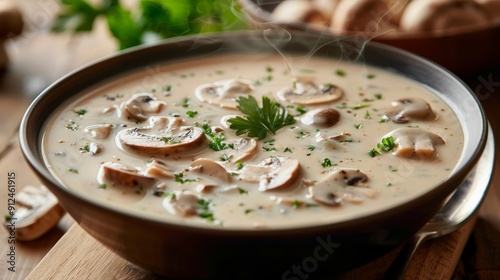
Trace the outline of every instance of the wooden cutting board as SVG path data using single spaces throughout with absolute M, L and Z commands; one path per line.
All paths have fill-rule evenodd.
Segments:
M 26 280 L 53 279 L 147 279 L 153 280 L 162 278 L 132 264 L 113 253 L 96 241 L 79 226 L 74 224 L 46 256 L 28 276 Z M 404 279 L 448 279 L 452 277 L 465 245 L 476 221 L 476 217 L 459 229 L 449 235 L 425 242 L 415 256 Z M 342 279 L 380 279 L 388 266 L 397 255 L 399 248 L 384 256 L 339 278 Z

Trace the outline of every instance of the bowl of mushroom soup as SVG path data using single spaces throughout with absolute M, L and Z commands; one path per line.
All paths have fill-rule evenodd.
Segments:
M 432 217 L 474 166 L 485 145 L 487 123 L 480 105 L 467 87 L 452 74 L 430 62 L 400 50 L 376 43 L 357 49 L 353 39 L 304 32 L 253 31 L 196 37 L 180 38 L 122 52 L 75 71 L 47 88 L 29 107 L 22 122 L 20 137 L 23 153 L 35 171 L 59 200 L 61 204 L 86 231 L 111 250 L 131 262 L 156 273 L 173 278 L 256 277 L 263 274 L 278 277 L 294 276 L 292 267 L 306 259 L 318 257 L 315 276 L 337 272 L 358 266 L 383 254 L 404 242 Z

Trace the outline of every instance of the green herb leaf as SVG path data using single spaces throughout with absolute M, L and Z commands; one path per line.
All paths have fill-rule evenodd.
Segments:
M 324 158 L 322 162 L 322 165 L 324 168 L 328 167 L 332 167 L 333 165 L 333 164 L 329 158 Z
M 202 128 L 206 136 L 210 138 L 211 140 L 209 143 L 209 148 L 213 150 L 214 151 L 221 151 L 229 148 L 234 149 L 234 145 L 223 142 L 225 140 L 225 136 L 224 132 L 214 133 L 211 127 L 207 124 L 203 124 Z
M 248 191 L 239 187 L 237 188 L 240 194 L 248 194 Z
M 280 129 L 284 127 L 295 123 L 295 119 L 290 115 L 286 109 L 282 107 L 279 103 L 272 101 L 266 96 L 262 96 L 262 106 L 261 108 L 253 96 L 243 97 L 245 96 L 240 96 L 237 100 L 238 105 L 237 108 L 240 112 L 244 114 L 244 117 L 237 116 L 228 120 L 231 129 L 235 130 L 236 135 L 246 134 L 250 137 L 256 137 L 260 140 L 265 139 L 269 133 L 275 134 Z
M 196 111 L 192 111 L 190 110 L 186 112 L 186 115 L 191 118 L 193 118 L 199 113 Z
M 174 174 L 175 181 L 180 183 L 183 184 L 189 182 L 195 182 L 198 180 L 194 179 L 186 179 L 184 178 L 184 174 L 183 172 L 179 172 Z
M 215 220 L 212 208 L 213 206 L 211 202 L 207 200 L 201 199 L 199 199 L 197 204 L 198 206 L 198 215 L 199 217 L 207 220 L 212 222 L 215 221 Z
M 395 144 L 394 139 L 392 136 L 388 136 L 390 137 L 382 138 L 381 142 L 377 144 L 377 147 L 381 150 L 385 152 L 388 152 L 395 148 Z
M 369 152 L 370 157 L 372 157 L 372 158 L 376 156 L 381 155 L 379 151 L 378 151 L 373 148 L 373 150 L 372 148 Z

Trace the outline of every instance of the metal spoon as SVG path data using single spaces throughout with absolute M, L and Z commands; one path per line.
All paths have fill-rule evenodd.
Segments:
M 448 234 L 459 228 L 469 220 L 479 207 L 486 193 L 489 186 L 494 165 L 494 158 L 495 152 L 493 134 L 490 126 L 489 129 L 489 134 L 484 152 L 473 170 L 469 176 L 455 192 L 449 200 L 441 210 L 420 230 L 405 244 L 394 261 L 384 275 L 383 279 L 403 279 L 406 271 L 412 259 L 420 245 L 427 240 Z

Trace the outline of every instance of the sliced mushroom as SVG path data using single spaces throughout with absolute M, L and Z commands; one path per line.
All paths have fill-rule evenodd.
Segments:
M 150 127 L 136 128 L 132 128 L 120 131 L 117 135 L 117 142 L 120 146 L 141 154 L 146 154 L 155 156 L 160 155 L 167 155 L 180 152 L 198 147 L 205 139 L 203 131 L 201 128 L 190 126 L 181 126 L 182 122 L 182 118 L 156 117 L 150 117 Z
M 167 211 L 173 215 L 179 216 L 184 218 L 197 215 L 198 207 L 198 202 L 199 198 L 196 195 L 189 191 L 177 191 L 166 197 L 163 201 L 163 206 Z
M 325 128 L 331 127 L 338 123 L 340 119 L 340 113 L 336 110 L 332 108 L 319 108 L 317 109 L 311 110 L 305 113 L 300 119 L 301 122 L 306 125 L 311 125 L 316 127 Z
M 267 158 L 257 165 L 246 165 L 242 168 L 241 173 L 239 178 L 244 181 L 251 182 L 259 182 L 259 191 L 264 191 L 287 187 L 297 178 L 300 172 L 300 165 L 298 160 L 286 157 L 274 157 L 270 158 Z
M 144 170 L 144 173 L 150 176 L 160 178 L 174 178 L 175 174 L 175 171 L 168 167 L 164 162 L 155 159 L 148 163 L 148 167 Z
M 408 32 L 420 32 L 424 31 L 436 33 L 442 33 L 452 29 L 461 28 L 469 26 L 479 25 L 488 23 L 488 17 L 485 12 L 478 3 L 468 0 L 442 0 L 438 1 L 432 0 L 420 0 L 418 1 L 411 1 L 406 8 L 401 18 L 400 25 L 401 30 Z
M 327 26 L 329 21 L 329 17 L 325 17 L 320 11 L 316 9 L 312 2 L 308 0 L 288 0 L 286 1 L 282 1 L 273 11 L 272 16 L 273 20 L 280 22 L 295 23 L 308 23 L 314 25 Z
M 89 133 L 91 137 L 97 140 L 103 140 L 108 138 L 110 134 L 113 127 L 111 124 L 100 124 L 96 125 L 91 125 L 84 128 L 85 133 Z
M 436 119 L 437 115 L 433 111 L 430 105 L 424 100 L 420 98 L 403 98 L 391 102 L 391 108 L 386 109 L 386 116 L 394 122 L 399 123 L 406 123 L 412 120 L 427 120 Z
M 294 88 L 284 88 L 277 92 L 277 96 L 282 100 L 290 103 L 304 105 L 310 105 L 326 103 L 335 101 L 339 99 L 343 96 L 343 90 L 337 86 L 332 84 L 324 84 L 319 86 L 311 80 L 306 78 L 298 78 L 294 83 Z
M 248 80 L 236 79 L 232 79 L 228 80 L 224 80 L 198 86 L 195 91 L 196 96 L 200 101 L 209 103 L 210 104 L 214 104 L 224 108 L 228 108 L 235 109 L 239 104 L 235 101 L 239 96 L 251 94 L 253 90 L 252 82 Z
M 117 163 L 110 162 L 102 163 L 99 169 L 97 177 L 97 181 L 101 184 L 105 183 L 112 186 L 135 187 L 139 187 L 148 188 L 153 186 L 157 182 L 156 178 L 143 174 L 137 169 Z
M 16 195 L 16 210 L 14 216 L 6 220 L 4 224 L 7 230 L 16 232 L 15 239 L 22 241 L 30 241 L 39 238 L 55 226 L 65 213 L 64 209 L 60 206 L 56 197 L 44 186 L 36 187 L 30 186 L 26 186 Z
M 103 145 L 92 142 L 89 145 L 89 152 L 93 155 L 97 155 L 103 152 L 104 148 L 104 146 Z
M 344 200 L 353 203 L 360 203 L 364 201 L 366 197 L 371 198 L 375 197 L 378 193 L 375 189 L 370 189 L 366 183 L 369 177 L 358 169 L 348 168 L 337 168 L 328 173 L 325 179 L 308 188 L 310 197 L 320 203 L 332 206 L 337 206 Z
M 254 154 L 257 150 L 257 141 L 252 138 L 248 138 L 244 137 L 246 138 L 232 139 L 227 141 L 227 144 L 232 146 L 234 148 L 227 149 L 223 151 L 229 158 L 229 162 L 237 162 L 245 159 Z
M 205 175 L 212 179 L 215 179 L 222 182 L 227 183 L 231 181 L 231 176 L 224 167 L 215 161 L 207 158 L 199 158 L 192 162 L 191 166 L 192 170 L 198 172 L 203 175 Z
M 348 138 L 352 135 L 351 134 L 346 132 L 343 132 L 339 134 L 331 136 L 327 136 L 320 132 L 319 132 L 315 135 L 315 139 L 317 143 L 320 143 L 325 144 L 325 147 L 329 147 L 334 149 L 338 147 L 341 147 L 340 143 L 344 143 L 348 141 L 352 143 L 352 139 Z
M 166 104 L 165 102 L 157 100 L 157 99 L 153 94 L 149 93 L 139 93 L 133 95 L 126 101 L 121 104 L 120 108 L 124 109 L 128 114 L 131 117 L 138 121 L 143 121 L 147 119 L 147 114 L 155 113 L 159 113 L 163 109 Z
M 385 135 L 384 138 L 392 136 L 396 145 L 396 149 L 393 153 L 394 155 L 407 158 L 420 157 L 427 158 L 431 158 L 436 156 L 436 150 L 435 146 L 440 145 L 444 145 L 445 141 L 439 136 L 433 133 L 425 131 L 419 128 L 399 128 Z

